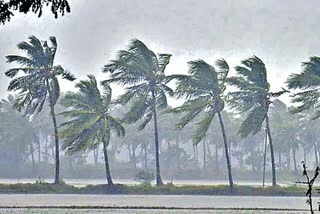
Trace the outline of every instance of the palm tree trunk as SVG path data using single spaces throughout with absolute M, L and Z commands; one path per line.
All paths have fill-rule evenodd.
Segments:
M 225 150 L 225 154 L 227 166 L 228 173 L 229 185 L 229 186 L 232 191 L 233 187 L 233 181 L 231 168 L 231 164 L 229 156 L 229 152 L 228 147 L 226 134 L 223 121 L 221 114 L 221 112 L 218 112 L 218 116 L 221 128 L 223 139 Z
M 50 86 L 49 81 L 50 80 L 46 79 L 47 88 L 49 95 L 49 103 L 51 115 L 53 123 L 54 132 L 55 144 L 55 178 L 54 182 L 55 184 L 59 184 L 60 178 L 60 168 L 59 149 L 59 145 L 58 130 L 56 118 L 54 106 L 53 99 L 53 94 L 52 94 Z
M 48 147 L 48 136 L 46 136 L 45 139 L 45 150 L 44 155 L 45 153 L 45 158 L 44 159 L 47 164 L 49 160 Z
M 38 138 L 37 139 L 38 153 L 38 163 L 42 162 L 41 161 L 41 151 L 40 136 L 40 132 L 38 132 L 38 137 L 37 135 Z
M 156 161 L 156 182 L 158 186 L 161 185 L 163 185 L 163 182 L 161 178 L 160 169 L 160 163 L 159 150 L 160 146 L 159 145 L 158 128 L 157 116 L 156 107 L 156 100 L 155 93 L 156 92 L 152 91 L 153 105 L 153 110 L 154 128 L 155 145 Z
M 136 170 L 137 167 L 136 160 L 136 156 L 135 152 L 136 148 L 132 143 L 132 157 L 133 165 Z
M 319 166 L 319 164 L 317 152 L 317 144 L 316 142 L 314 146 L 314 150 L 315 156 L 316 166 Z
M 279 160 L 278 158 L 279 164 L 279 169 L 283 168 L 282 167 L 282 154 L 283 153 L 279 152 Z
M 296 152 L 294 146 L 292 149 L 293 159 L 294 167 L 294 171 L 297 172 L 297 168 L 296 159 Z
M 109 140 L 105 139 L 103 141 L 103 148 L 105 163 L 106 176 L 107 180 L 108 186 L 113 186 L 113 184 L 110 168 L 108 157 L 107 146 L 107 141 Z
M 269 118 L 267 114 L 266 119 L 266 125 L 268 137 L 270 148 L 271 158 L 272 174 L 272 186 L 275 187 L 276 187 L 276 177 L 275 164 L 274 151 L 272 139 L 271 132 L 269 124 Z
M 35 167 L 35 162 L 34 153 L 34 149 L 32 143 L 30 143 L 30 149 L 31 157 L 33 168 Z
M 147 147 L 145 144 L 144 149 L 144 168 L 147 169 Z
M 130 166 L 132 163 L 132 157 L 131 152 L 132 154 L 130 144 L 127 145 L 127 146 L 129 158 L 129 160 Z
M 99 147 L 95 148 L 94 148 L 93 152 L 94 156 L 94 163 L 96 169 L 98 165 L 98 157 L 99 151 Z
M 176 138 L 176 142 L 177 154 L 177 166 L 178 170 L 181 170 L 180 155 L 180 150 L 179 141 L 179 137 L 177 134 Z
M 265 135 L 263 149 L 263 188 L 265 187 L 265 183 L 266 167 L 266 159 L 267 147 L 268 137 L 267 133 L 267 129 L 265 129 Z
M 207 168 L 206 167 L 206 161 L 207 163 L 206 156 L 207 156 L 206 151 L 206 143 L 204 139 L 203 142 L 203 169 Z
M 287 168 L 290 169 L 291 169 L 291 163 L 290 150 L 286 153 L 287 159 Z
M 219 175 L 219 157 L 218 146 L 216 142 L 215 145 L 215 164 L 217 175 Z

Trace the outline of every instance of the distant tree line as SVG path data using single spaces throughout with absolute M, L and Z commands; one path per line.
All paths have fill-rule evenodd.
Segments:
M 119 51 L 115 59 L 107 62 L 103 69 L 107 77 L 100 82 L 90 73 L 87 78 L 76 83 L 76 92 L 60 93 L 59 79 L 74 81 L 75 77 L 68 71 L 54 61 L 57 51 L 57 42 L 55 37 L 50 37 L 48 42 L 31 35 L 28 41 L 20 42 L 17 47 L 26 55 L 7 55 L 7 62 L 18 66 L 10 69 L 4 74 L 11 79 L 8 89 L 17 93 L 1 101 L 1 110 L 0 143 L 14 151 L 31 157 L 34 163 L 34 147 L 38 146 L 39 154 L 42 143 L 48 141 L 48 136 L 55 141 L 52 145 L 55 163 L 55 184 L 60 182 L 60 149 L 70 156 L 92 151 L 96 161 L 101 143 L 103 153 L 106 176 L 109 187 L 114 186 L 109 163 L 111 148 L 115 149 L 125 146 L 128 150 L 129 159 L 135 169 L 139 161 L 142 168 L 149 168 L 150 158 L 155 166 L 156 185 L 163 185 L 160 166 L 165 156 L 169 168 L 174 164 L 179 171 L 191 159 L 195 167 L 199 166 L 198 145 L 202 144 L 203 169 L 211 164 L 211 169 L 219 173 L 222 157 L 225 165 L 230 188 L 234 186 L 233 163 L 242 168 L 248 166 L 254 171 L 259 171 L 266 163 L 266 153 L 270 154 L 272 185 L 276 187 L 276 169 L 292 169 L 297 172 L 297 153 L 302 151 L 305 163 L 309 152 L 313 149 L 316 165 L 318 165 L 320 152 L 318 142 L 319 138 L 317 120 L 320 115 L 319 103 L 320 69 L 320 57 L 312 57 L 302 64 L 302 71 L 298 74 L 290 74 L 285 85 L 280 91 L 270 91 L 270 84 L 267 78 L 268 71 L 262 60 L 256 56 L 242 60 L 240 65 L 235 67 L 236 75 L 229 77 L 230 67 L 225 59 L 219 59 L 212 65 L 202 60 L 188 61 L 189 68 L 186 74 L 166 75 L 166 68 L 172 58 L 171 54 L 155 54 L 142 41 L 135 39 L 131 41 L 129 47 Z M 126 91 L 116 99 L 112 99 L 112 90 L 110 84 L 120 84 Z M 278 98 L 285 93 L 291 93 L 293 107 L 288 107 Z M 168 95 L 183 100 L 183 105 L 171 108 L 168 103 Z M 187 147 L 191 147 L 193 151 L 192 158 L 188 154 Z M 20 133 L 9 127 L 22 128 Z M 51 123 L 45 119 L 49 113 L 51 117 Z M 175 83 L 174 89 L 169 86 L 170 81 Z M 137 157 L 137 149 L 140 149 L 140 158 Z M 166 151 L 162 149 L 167 142 Z

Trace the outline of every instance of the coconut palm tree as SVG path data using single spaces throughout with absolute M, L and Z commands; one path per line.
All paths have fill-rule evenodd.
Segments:
M 192 61 L 188 62 L 189 66 L 189 75 L 174 75 L 173 77 L 178 81 L 177 88 L 175 92 L 178 98 L 185 97 L 185 103 L 181 106 L 172 110 L 178 113 L 187 112 L 181 119 L 177 126 L 181 128 L 185 126 L 203 112 L 200 121 L 196 124 L 197 128 L 193 136 L 193 140 L 194 144 L 198 144 L 206 135 L 215 115 L 217 115 L 220 126 L 223 139 L 228 175 L 230 189 L 233 189 L 233 181 L 229 153 L 226 130 L 221 112 L 223 111 L 225 105 L 224 96 L 224 92 L 226 88 L 225 82 L 229 71 L 229 67 L 225 59 L 217 60 L 216 64 L 219 68 L 219 72 L 212 66 L 202 60 Z
M 254 56 L 242 61 L 240 66 L 236 66 L 237 76 L 228 79 L 229 84 L 236 87 L 238 91 L 228 93 L 229 98 L 228 100 L 232 108 L 236 109 L 241 113 L 246 113 L 246 117 L 240 126 L 239 133 L 241 137 L 246 137 L 251 134 L 254 135 L 259 132 L 264 122 L 265 122 L 270 146 L 272 171 L 272 185 L 276 187 L 276 178 L 274 154 L 274 149 L 271 132 L 268 113 L 270 105 L 272 102 L 272 98 L 277 97 L 288 91 L 284 90 L 274 93 L 270 91 L 270 85 L 267 80 L 267 71 L 264 62 L 256 56 Z
M 320 57 L 312 56 L 314 57 L 310 57 L 309 61 L 302 63 L 302 69 L 301 73 L 297 74 L 291 74 L 287 80 L 287 85 L 289 89 L 301 90 L 293 94 L 292 99 L 292 103 L 300 104 L 292 110 L 295 114 L 312 108 L 316 109 L 315 113 L 312 119 L 320 118 L 320 110 L 319 106 L 320 102 Z
M 169 54 L 160 54 L 156 55 L 153 51 L 149 50 L 145 44 L 137 39 L 131 41 L 128 50 L 120 50 L 116 60 L 112 60 L 110 64 L 104 66 L 104 72 L 110 72 L 110 79 L 105 81 L 109 83 L 118 83 L 126 87 L 125 89 L 125 93 L 119 98 L 118 103 L 123 104 L 132 103 L 130 110 L 125 115 L 125 121 L 128 123 L 133 123 L 143 118 L 143 123 L 139 126 L 139 130 L 144 129 L 149 122 L 153 119 L 154 127 L 156 166 L 156 182 L 158 186 L 163 184 L 160 173 L 159 147 L 160 148 L 158 128 L 158 120 L 157 116 L 158 110 L 164 109 L 168 106 L 167 99 L 167 94 L 173 95 L 173 90 L 166 85 L 170 79 L 165 74 L 165 69 L 169 62 L 171 55 Z
M 0 142 L 3 154 L 1 153 L 2 159 L 7 159 L 9 164 L 12 164 L 12 166 L 19 167 L 19 164 L 23 162 L 29 155 L 31 155 L 31 159 L 34 167 L 34 144 L 37 140 L 37 129 L 33 125 L 29 117 L 24 117 L 23 114 L 13 107 L 16 102 L 16 98 L 10 94 L 6 99 L 1 99 L 0 104 Z
M 57 103 L 60 93 L 58 77 L 72 81 L 75 79 L 73 75 L 67 71 L 60 65 L 55 65 L 54 62 L 57 49 L 57 42 L 55 37 L 50 37 L 51 46 L 49 46 L 47 40 L 42 42 L 34 36 L 29 37 L 29 42 L 22 42 L 18 44 L 18 48 L 26 53 L 26 56 L 14 55 L 10 55 L 6 56 L 8 63 L 15 63 L 21 66 L 12 68 L 5 73 L 8 77 L 13 78 L 8 87 L 8 91 L 17 91 L 19 92 L 15 107 L 19 110 L 25 109 L 25 114 L 29 115 L 41 111 L 44 104 L 48 101 L 53 124 L 55 140 L 55 183 L 59 183 L 60 176 L 59 174 L 60 170 L 59 153 L 59 143 L 57 123 L 55 109 L 55 104 Z
M 89 150 L 101 143 L 103 144 L 103 150 L 104 154 L 106 175 L 108 186 L 113 186 L 113 183 L 109 164 L 107 148 L 109 144 L 111 133 L 111 131 L 115 131 L 118 136 L 125 136 L 125 130 L 118 119 L 111 116 L 109 111 L 111 103 L 112 90 L 109 85 L 105 82 L 102 84 L 103 90 L 103 94 L 99 91 L 97 82 L 94 76 L 88 74 L 88 80 L 79 81 L 81 82 L 75 85 L 80 90 L 77 93 L 71 92 L 66 93 L 62 100 L 62 104 L 69 109 L 61 114 L 72 119 L 60 125 L 63 129 L 60 134 L 64 138 L 64 142 L 62 148 L 68 150 L 68 152 L 72 153 L 80 151 Z

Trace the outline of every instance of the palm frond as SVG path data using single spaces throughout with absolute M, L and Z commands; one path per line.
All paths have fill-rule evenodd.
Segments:
M 196 144 L 197 144 L 205 137 L 210 126 L 214 117 L 215 113 L 214 111 L 208 111 L 210 112 L 206 112 L 202 119 L 196 124 L 197 126 L 197 128 L 193 136 L 193 143 Z

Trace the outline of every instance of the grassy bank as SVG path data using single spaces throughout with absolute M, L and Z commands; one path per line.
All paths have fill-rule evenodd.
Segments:
M 248 186 L 235 186 L 235 190 L 230 191 L 228 186 L 224 185 L 219 185 L 215 186 L 211 185 L 206 186 L 186 185 L 182 186 L 166 185 L 160 187 L 147 185 L 138 185 L 130 186 L 118 184 L 111 188 L 106 185 L 89 185 L 85 187 L 76 187 L 62 183 L 58 185 L 47 183 L 13 184 L 0 184 L 0 194 L 9 193 L 14 193 L 18 194 L 29 193 L 33 194 L 37 193 L 46 194 L 140 194 L 169 195 L 228 195 L 261 196 L 304 196 L 306 189 L 305 187 L 297 186 L 281 187 L 279 186 L 275 188 L 269 187 L 264 188 Z

